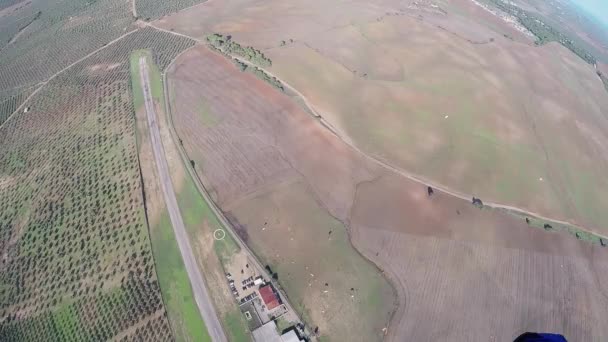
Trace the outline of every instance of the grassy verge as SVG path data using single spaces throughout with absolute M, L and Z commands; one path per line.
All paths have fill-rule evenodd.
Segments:
M 223 229 L 219 221 L 212 211 L 208 204 L 199 192 L 191 177 L 188 174 L 184 181 L 184 184 L 180 192 L 177 196 L 178 203 L 188 232 L 192 241 L 196 241 L 197 235 L 201 233 L 201 229 L 207 229 L 212 233 L 216 230 Z M 243 341 L 250 341 L 249 332 L 246 321 L 238 308 L 236 304 L 224 313 L 221 318 L 225 329 L 230 341 L 238 342 Z M 239 251 L 239 247 L 229 234 L 225 234 L 224 238 L 220 240 L 213 239 L 209 241 L 213 243 L 214 251 L 218 258 L 222 266 L 221 274 L 224 274 L 223 268 L 230 260 L 232 256 Z
M 150 230 L 152 244 L 160 286 L 171 323 L 178 341 L 211 341 L 208 333 L 195 303 L 189 279 L 176 241 L 168 214 L 165 209 L 158 224 Z
M 189 280 L 166 208 L 164 208 L 159 222 L 150 228 L 150 236 L 155 262 L 158 279 L 167 313 L 177 341 L 212 341 L 196 305 Z M 131 80 L 135 110 L 143 108 L 143 90 L 140 79 L 139 60 L 140 56 L 147 56 L 153 95 L 156 101 L 163 101 L 162 83 L 159 70 L 152 62 L 151 55 L 148 50 L 138 50 L 131 55 L 130 60 Z M 137 138 L 139 151 L 144 136 L 148 134 L 147 130 L 138 129 Z
M 151 86 L 151 91 L 153 99 L 163 106 L 164 104 L 164 98 L 161 72 L 155 64 L 149 62 L 153 61 L 153 57 L 150 51 L 146 50 L 136 50 L 131 55 L 130 60 L 131 80 L 133 87 L 133 98 L 135 109 L 139 108 L 144 105 L 143 94 L 143 90 L 141 86 L 141 80 L 139 70 L 139 58 L 143 56 L 147 57 L 149 74 Z

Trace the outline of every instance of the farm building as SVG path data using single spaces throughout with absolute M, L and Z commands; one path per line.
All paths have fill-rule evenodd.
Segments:
M 254 281 L 254 285 L 260 285 L 264 284 L 264 280 L 262 276 L 258 276 Z
M 298 336 L 294 330 L 291 330 L 281 335 L 279 333 L 276 325 L 274 321 L 270 321 L 259 328 L 253 331 L 254 342 L 299 342 L 303 341 Z
M 267 309 L 267 310 L 271 310 L 277 307 L 281 304 L 280 300 L 275 292 L 274 287 L 273 289 L 272 285 L 269 284 L 264 286 L 260 287 L 259 292 L 262 299 Z

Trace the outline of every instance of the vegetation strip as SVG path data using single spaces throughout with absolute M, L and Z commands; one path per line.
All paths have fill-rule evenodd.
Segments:
M 568 36 L 546 23 L 538 16 L 528 11 L 523 10 L 511 2 L 507 2 L 502 0 L 490 0 L 497 8 L 517 18 L 517 20 L 537 38 L 536 45 L 542 45 L 554 41 L 559 43 L 574 53 L 589 64 L 594 65 L 597 63 L 596 58 Z
M 219 52 L 226 57 L 231 59 L 236 66 L 243 72 L 251 72 L 259 78 L 274 87 L 282 91 L 285 90 L 280 80 L 275 77 L 268 74 L 267 72 L 256 65 L 263 67 L 268 67 L 272 65 L 271 60 L 258 50 L 251 47 L 243 47 L 239 44 L 233 41 L 229 36 L 225 37 L 218 33 L 209 35 L 206 39 L 210 47 Z
M 203 342 L 212 341 L 196 305 L 188 277 L 166 209 L 163 204 L 163 209 L 159 221 L 152 225 L 149 221 L 149 229 L 157 273 L 163 298 L 175 338 L 179 341 L 199 341 Z M 146 55 L 151 62 L 152 54 L 146 50 L 140 50 L 132 53 L 130 60 L 131 80 L 135 110 L 143 110 L 143 89 L 141 85 L 139 69 L 139 58 Z M 158 100 L 158 92 L 153 89 L 162 89 L 154 85 L 160 83 L 160 73 L 155 65 L 150 65 L 150 71 L 154 98 Z M 145 120 L 139 133 L 140 153 L 142 142 L 149 144 Z M 154 173 L 149 170 L 145 170 L 140 166 L 141 172 L 150 172 L 153 178 Z M 144 183 L 146 189 L 152 185 Z M 162 90 L 160 94 L 162 100 Z M 152 195 L 148 192 L 148 196 Z

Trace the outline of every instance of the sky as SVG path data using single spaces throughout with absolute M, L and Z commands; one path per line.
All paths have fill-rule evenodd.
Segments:
M 608 25 L 608 0 L 573 0 L 573 2 L 577 4 L 599 19 L 602 20 L 605 25 Z

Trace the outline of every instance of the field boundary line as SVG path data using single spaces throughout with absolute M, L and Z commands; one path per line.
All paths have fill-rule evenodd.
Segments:
M 298 319 L 300 323 L 304 322 L 296 310 L 292 306 L 284 289 L 278 285 L 258 259 L 258 257 L 240 237 L 235 231 L 231 223 L 225 216 L 223 212 L 212 199 L 195 169 L 192 168 L 189 157 L 182 144 L 179 143 L 180 139 L 173 123 L 173 114 L 171 110 L 169 90 L 168 89 L 167 73 L 174 64 L 179 54 L 167 67 L 163 73 L 163 88 L 165 100 L 165 105 L 166 119 L 171 135 L 178 150 L 184 166 L 194 183 L 197 189 L 222 226 L 228 231 L 239 247 L 249 255 L 262 275 L 272 283 L 279 291 L 281 299 L 286 306 Z M 306 334 L 311 335 L 305 323 L 306 330 Z M 187 52 L 189 48 L 180 54 Z
M 61 74 L 77 64 L 83 61 L 102 50 L 110 46 L 124 38 L 129 35 L 139 30 L 139 27 L 124 34 L 105 44 L 101 47 L 95 50 L 60 70 L 45 80 L 38 83 L 35 85 L 39 85 L 22 103 L 16 110 L 12 112 L 2 124 L 0 124 L 0 129 L 2 129 L 7 122 L 27 104 L 29 100 L 48 84 L 52 80 Z

